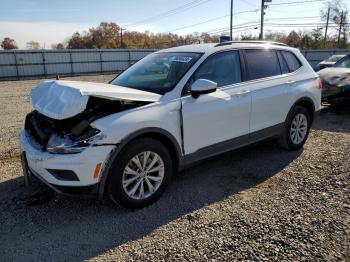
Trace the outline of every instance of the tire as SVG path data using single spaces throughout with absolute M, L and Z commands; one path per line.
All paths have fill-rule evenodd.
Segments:
M 308 137 L 311 125 L 311 120 L 310 115 L 306 108 L 301 106 L 295 106 L 289 113 L 287 118 L 285 127 L 281 136 L 279 140 L 279 145 L 284 148 L 288 150 L 297 150 L 302 148 Z M 297 126 L 299 122 L 299 127 Z
M 129 143 L 118 155 L 112 164 L 108 175 L 107 188 L 110 199 L 115 203 L 127 209 L 137 209 L 145 207 L 157 201 L 163 193 L 166 187 L 169 183 L 172 175 L 172 160 L 167 148 L 160 142 L 151 138 L 140 138 Z M 153 165 L 153 161 L 157 161 Z

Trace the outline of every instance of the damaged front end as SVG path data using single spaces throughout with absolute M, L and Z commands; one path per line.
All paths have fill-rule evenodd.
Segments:
M 100 131 L 90 126 L 93 121 L 106 116 L 138 107 L 154 102 L 159 101 L 160 95 L 153 93 L 109 84 L 72 81 L 47 81 L 40 84 L 31 92 L 30 99 L 34 111 L 28 114 L 25 121 L 25 128 L 26 134 L 32 139 L 29 139 L 36 148 L 50 153 L 65 154 L 79 153 L 86 148 L 100 140 L 105 136 Z
M 93 97 L 89 97 L 86 108 L 84 111 L 72 117 L 64 119 L 54 119 L 44 115 L 35 110 L 28 114 L 25 121 L 25 129 L 27 134 L 35 144 L 36 148 L 50 153 L 63 154 L 67 154 L 78 153 L 82 151 L 86 148 L 104 138 L 104 136 L 101 131 L 90 126 L 90 123 L 105 116 L 134 108 L 145 105 L 150 102 L 130 101 L 108 100 L 108 99 Z

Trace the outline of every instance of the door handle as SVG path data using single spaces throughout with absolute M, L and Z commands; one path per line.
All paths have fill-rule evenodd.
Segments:
M 295 83 L 295 80 L 288 80 L 286 83 L 290 85 Z
M 244 95 L 250 93 L 250 90 L 242 90 L 238 92 L 237 95 Z

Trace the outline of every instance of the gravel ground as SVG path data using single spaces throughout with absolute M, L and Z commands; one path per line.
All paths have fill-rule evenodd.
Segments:
M 343 106 L 334 108 L 326 107 L 317 121 L 303 150 L 296 152 L 286 152 L 269 142 L 221 156 L 207 161 L 178 175 L 159 202 L 149 207 L 132 212 L 117 208 L 109 203 L 102 204 L 94 200 L 56 196 L 37 184 L 25 189 L 20 164 L 17 137 L 25 115 L 29 110 L 28 91 L 41 80 L 0 82 L 0 102 L 1 106 L 0 131 L 0 230 L 0 261 L 78 261 L 82 260 L 107 261 L 120 261 L 143 260 L 153 261 L 184 260 L 197 261 L 272 260 L 276 261 L 289 260 L 350 261 L 350 107 Z M 107 82 L 112 76 L 91 76 L 75 78 L 81 80 Z

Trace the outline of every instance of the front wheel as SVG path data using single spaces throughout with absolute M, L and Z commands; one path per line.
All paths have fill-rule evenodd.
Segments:
M 112 201 L 126 208 L 133 209 L 141 208 L 149 205 L 157 201 L 164 191 L 170 180 L 172 173 L 172 163 L 170 155 L 165 146 L 157 140 L 150 138 L 142 138 L 132 142 L 126 146 L 126 148 L 119 153 L 117 158 L 112 165 L 108 178 L 107 184 L 109 195 Z
M 309 112 L 305 108 L 301 106 L 295 106 L 289 114 L 287 118 L 285 128 L 279 140 L 279 144 L 283 147 L 289 150 L 297 150 L 302 148 L 308 137 L 311 124 Z

